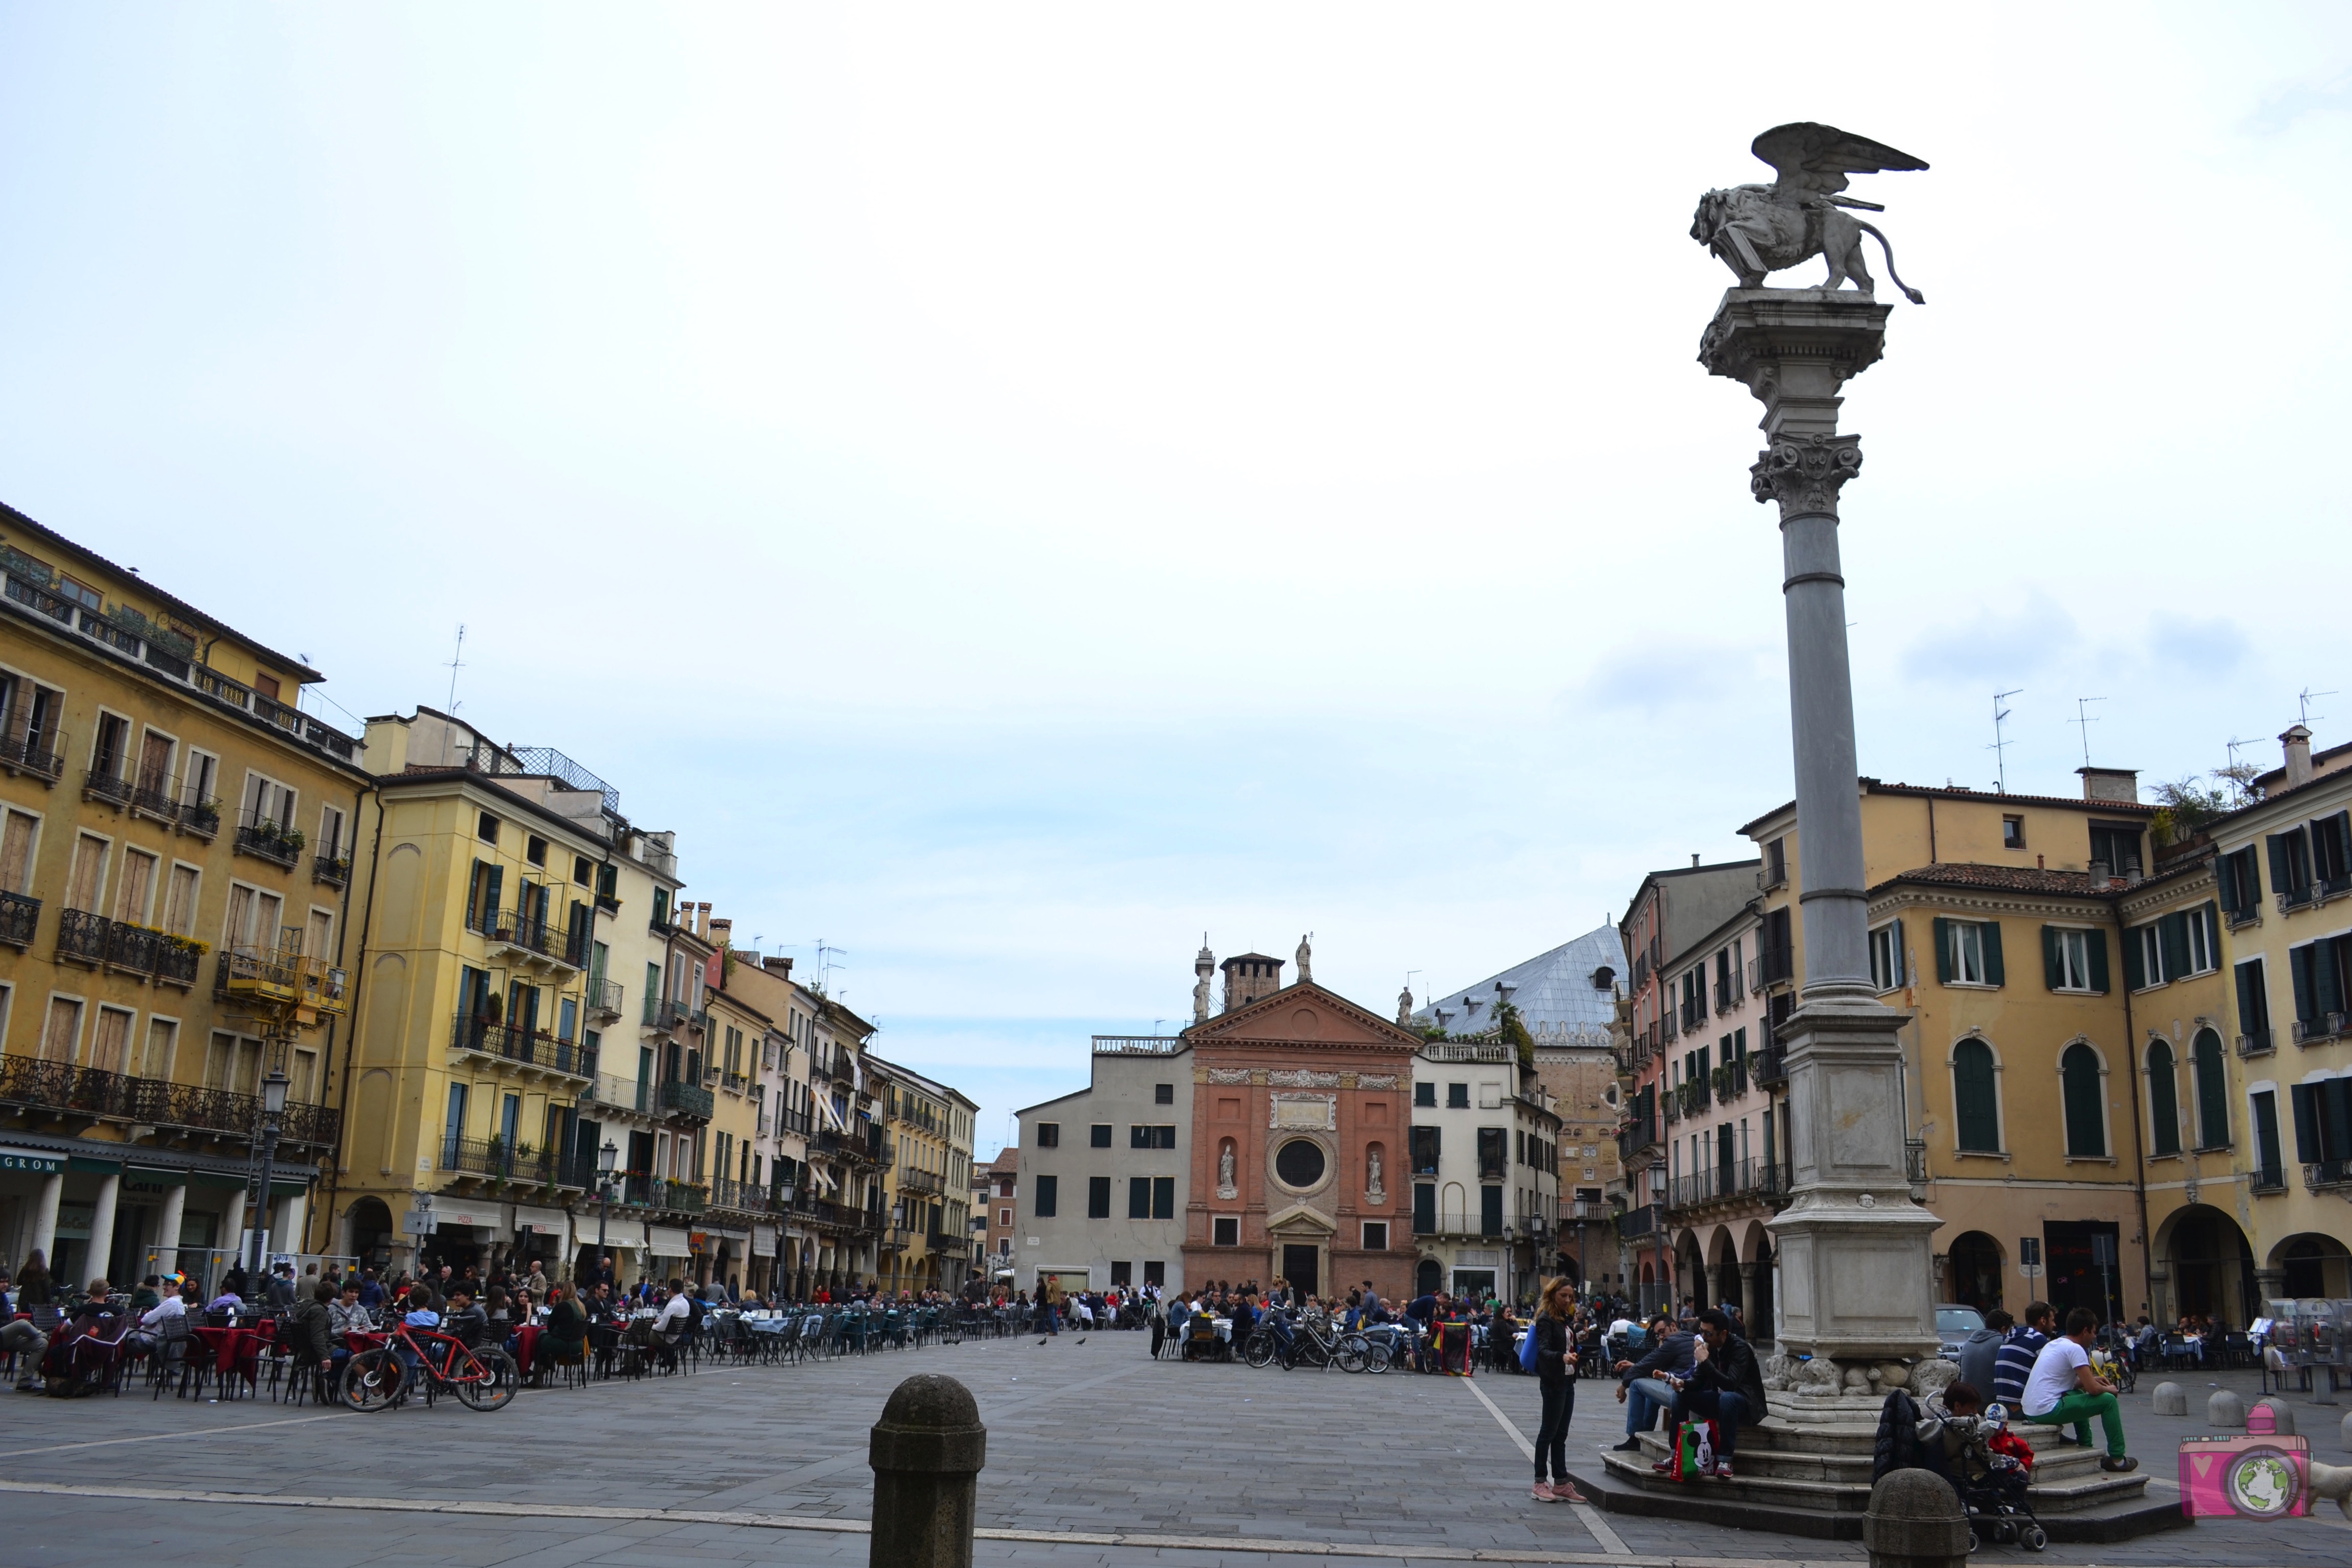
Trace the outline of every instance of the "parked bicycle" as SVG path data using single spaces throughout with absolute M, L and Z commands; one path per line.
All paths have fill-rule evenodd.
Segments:
M 1286 1352 L 1279 1336 L 1268 1326 L 1261 1323 L 1244 1346 L 1243 1360 L 1253 1368 L 1261 1368 L 1278 1359 L 1286 1370 L 1303 1363 L 1320 1368 L 1337 1365 L 1345 1373 L 1386 1372 L 1391 1363 L 1391 1352 L 1386 1343 L 1372 1342 L 1360 1332 L 1344 1332 L 1332 1324 L 1309 1321 L 1293 1324 Z
M 339 1396 L 349 1408 L 366 1414 L 385 1410 L 405 1403 L 414 1382 L 427 1384 L 432 1391 L 446 1389 L 477 1412 L 499 1410 L 513 1400 L 520 1385 L 517 1365 L 501 1347 L 472 1347 L 454 1336 L 396 1322 L 383 1345 L 355 1353 L 344 1368 Z M 404 1348 L 414 1362 L 398 1353 Z

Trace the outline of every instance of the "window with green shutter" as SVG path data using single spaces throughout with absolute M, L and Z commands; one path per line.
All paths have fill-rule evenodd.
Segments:
M 2107 989 L 2107 970 L 2104 931 L 2044 925 L 2042 930 L 2046 984 L 2052 991 L 2103 993 Z
M 1999 1153 L 2000 1147 L 1995 1067 L 1992 1050 L 1983 1040 L 1971 1037 L 1959 1042 L 1955 1047 L 1952 1059 L 1957 1148 L 1965 1151 Z
M 2251 1050 L 2268 1049 L 2270 1023 L 2268 1018 L 2263 961 L 2257 958 L 2236 964 L 2235 972 L 2239 1034 Z
M 2159 1039 L 2150 1042 L 2147 1058 L 2153 1151 L 2159 1155 L 2178 1154 L 2180 1151 L 2179 1113 L 2174 1056 L 2168 1042 Z
M 2225 1057 L 2221 1036 L 2209 1027 L 2199 1032 L 2192 1041 L 2199 1122 L 2199 1145 L 2200 1149 L 2225 1149 L 2231 1145 Z
M 2060 1060 L 2067 1152 L 2075 1157 L 2105 1157 L 2108 1152 L 2105 1132 L 2100 1068 L 2096 1053 L 2087 1044 L 2078 1042 L 2064 1050 Z
M 1939 980 L 1943 984 L 2001 986 L 2005 980 L 2000 926 L 1997 921 L 1972 921 L 1939 918 L 1934 921 Z

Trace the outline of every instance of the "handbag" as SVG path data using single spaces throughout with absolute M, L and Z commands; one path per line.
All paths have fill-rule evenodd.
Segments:
M 1537 1331 L 1535 1323 L 1531 1322 L 1521 1342 L 1518 1356 L 1519 1366 L 1523 1372 L 1533 1373 L 1537 1369 L 1538 1357 Z

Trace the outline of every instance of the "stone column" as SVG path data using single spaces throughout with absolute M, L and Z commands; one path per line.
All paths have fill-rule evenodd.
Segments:
M 54 1257 L 56 1226 L 62 1196 L 64 1175 L 60 1173 L 46 1176 L 33 1204 L 31 1235 L 27 1250 L 37 1249 L 42 1253 L 45 1263 L 49 1262 Z
M 75 1283 L 86 1284 L 89 1279 L 106 1277 L 114 1284 L 109 1270 L 120 1197 L 121 1173 L 119 1168 L 101 1177 L 93 1205 L 84 1279 Z
M 239 1239 L 245 1227 L 249 1188 L 240 1187 L 232 1191 L 224 1218 L 224 1233 L 219 1238 L 215 1251 L 232 1254 L 236 1261 L 241 1264 L 245 1260 L 246 1251 Z M 207 1282 L 208 1289 L 217 1285 L 217 1279 Z M 225 1266 L 218 1272 L 225 1273 Z
M 1838 521 L 1839 493 L 1862 467 L 1858 437 L 1837 431 L 1841 386 L 1881 357 L 1888 307 L 1858 293 L 1810 289 L 1729 289 L 1703 338 L 1699 358 L 1709 373 L 1741 381 L 1763 405 L 1767 447 L 1750 470 L 1754 498 L 1780 510 L 1804 953 L 1801 1005 L 1782 1027 L 1789 1082 L 1786 1106 L 1794 1176 L 1790 1208 L 1770 1221 L 1782 1277 L 1775 1305 L 1785 1347 L 1851 1363 L 1934 1354 L 1936 1348 L 1928 1250 L 1937 1219 L 1910 1198 L 1905 1156 L 1900 1016 L 1877 1002 L 1868 974 L 1865 876 Z M 1824 1368 L 1800 1384 L 1803 1393 L 1828 1396 L 1839 1392 Z M 1870 1392 L 1861 1366 L 1837 1368 L 1856 1394 Z
M 150 1272 L 169 1274 L 177 1271 L 177 1252 L 184 1213 L 186 1185 L 182 1183 L 168 1187 L 165 1192 L 150 1252 Z
M 273 1247 L 278 1251 L 297 1252 L 306 1250 L 308 1193 L 291 1194 L 278 1202 L 281 1229 L 273 1231 Z

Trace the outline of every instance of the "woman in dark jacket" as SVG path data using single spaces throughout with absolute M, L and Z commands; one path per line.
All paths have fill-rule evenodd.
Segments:
M 335 1289 L 321 1279 L 308 1297 L 297 1302 L 283 1330 L 290 1358 L 295 1365 L 310 1365 L 317 1373 L 320 1400 L 324 1402 L 331 1375 L 334 1345 L 328 1304 L 335 1299 Z
M 28 1311 L 33 1307 L 55 1304 L 54 1287 L 41 1250 L 37 1248 L 28 1253 L 26 1263 L 16 1277 L 18 1310 Z
M 1572 1415 L 1578 1360 L 1568 1331 L 1574 1311 L 1573 1287 L 1564 1277 L 1546 1284 L 1530 1331 L 1536 1336 L 1536 1368 L 1541 1394 L 1541 1418 L 1535 1447 L 1535 1481 L 1531 1495 L 1537 1501 L 1585 1502 L 1566 1470 L 1566 1432 Z
M 587 1317 L 575 1300 L 572 1291 L 560 1285 L 551 1285 L 548 1291 L 550 1300 L 548 1321 L 544 1330 L 551 1361 L 566 1364 L 578 1361 L 583 1354 L 588 1325 Z

